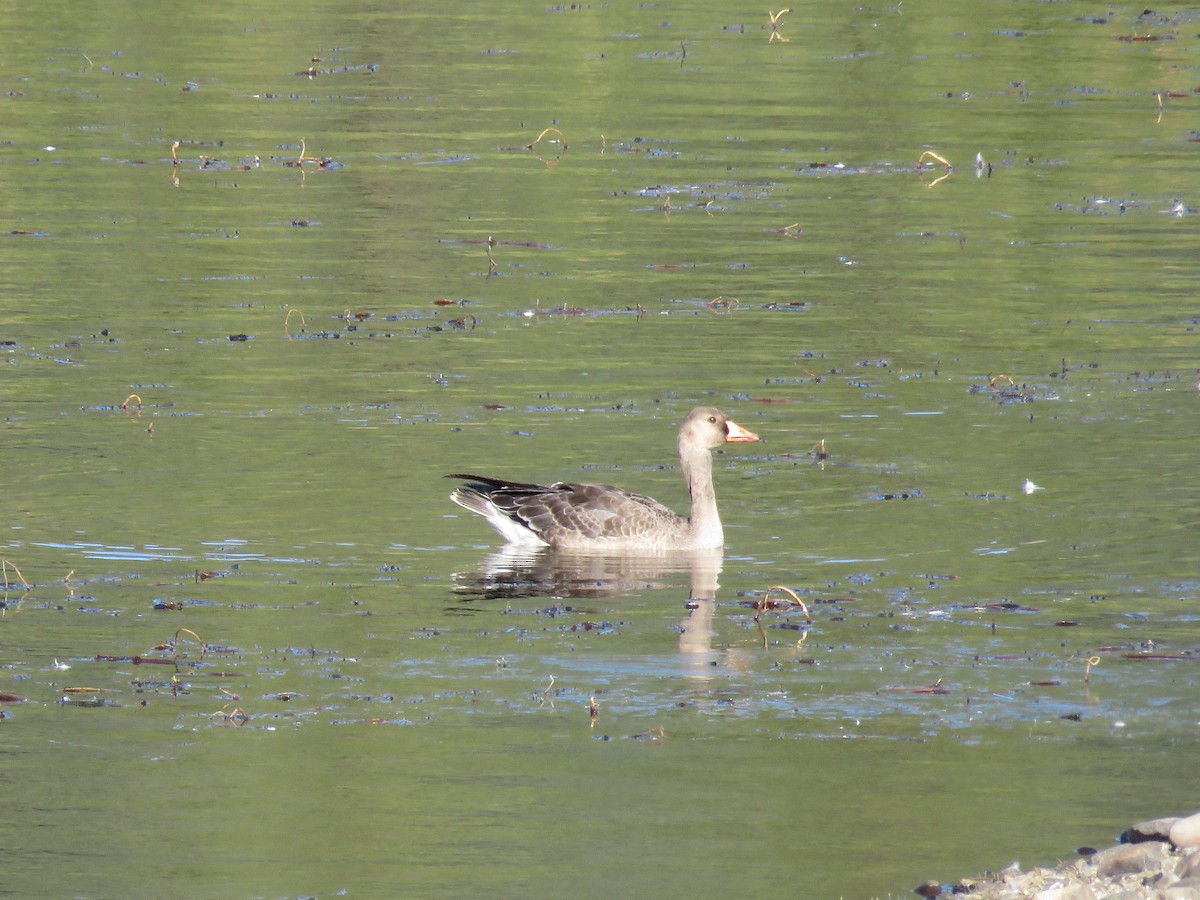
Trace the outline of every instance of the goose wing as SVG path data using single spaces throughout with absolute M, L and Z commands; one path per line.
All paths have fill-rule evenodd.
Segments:
M 601 542 L 623 539 L 681 526 L 685 521 L 670 509 L 652 498 L 608 485 L 560 482 L 550 485 L 531 484 L 466 474 L 448 475 L 466 482 L 452 495 L 459 504 L 484 516 L 509 539 L 514 540 L 496 522 L 497 514 L 546 543 L 561 544 L 579 540 Z

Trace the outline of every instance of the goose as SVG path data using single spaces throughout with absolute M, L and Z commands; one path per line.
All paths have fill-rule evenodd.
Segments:
M 573 551 L 660 551 L 722 549 L 724 541 L 712 480 L 711 450 L 727 442 L 756 442 L 760 438 L 713 407 L 692 409 L 681 425 L 677 443 L 681 467 L 691 500 L 690 516 L 682 516 L 652 498 L 608 485 L 560 482 L 550 485 L 523 483 L 469 474 L 453 474 L 445 476 L 466 481 L 450 494 L 450 499 L 461 507 L 484 518 L 510 546 L 536 547 L 546 546 Z

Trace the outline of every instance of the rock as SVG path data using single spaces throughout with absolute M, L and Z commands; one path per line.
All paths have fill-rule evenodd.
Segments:
M 1121 875 L 1160 871 L 1169 858 L 1165 845 L 1160 842 L 1142 842 L 1144 843 L 1120 845 L 1101 851 L 1092 857 L 1096 875 L 1102 878 L 1115 878 Z
M 1042 890 L 1034 895 L 1034 900 L 1096 900 L 1096 893 L 1086 884 L 1079 882 L 1068 885 L 1051 887 Z
M 1024 872 L 1015 863 L 1001 870 L 976 878 L 961 879 L 950 890 L 957 900 L 1086 900 L 1200 900 L 1200 813 L 1181 819 L 1160 819 L 1131 826 L 1121 840 L 1128 841 L 1094 853 L 1089 858 L 1064 861 L 1053 867 L 1040 867 Z M 1172 841 L 1196 839 L 1197 845 L 1182 850 L 1165 841 L 1168 832 Z M 949 900 L 944 886 L 939 900 Z M 932 890 L 937 882 L 929 881 L 925 887 Z
M 1170 829 L 1178 821 L 1180 817 L 1164 817 L 1138 823 L 1130 826 L 1121 834 L 1119 839 L 1121 843 L 1138 843 L 1151 840 L 1156 840 L 1166 842 L 1169 838 Z
M 1193 877 L 1176 882 L 1161 892 L 1162 900 L 1200 900 L 1200 877 Z
M 940 881 L 933 879 L 929 879 L 913 890 L 917 895 L 928 898 L 937 898 L 942 892 L 942 885 Z
M 1172 844 L 1178 849 L 1196 847 L 1200 846 L 1200 813 L 1196 813 L 1176 821 L 1170 828 L 1169 837 Z
M 1194 877 L 1200 877 L 1200 850 L 1193 849 L 1186 852 L 1180 859 L 1176 867 L 1176 875 L 1181 879 L 1186 879 Z

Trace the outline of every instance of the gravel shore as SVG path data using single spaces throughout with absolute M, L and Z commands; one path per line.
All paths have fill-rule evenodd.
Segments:
M 1102 900 L 1106 898 L 1172 900 L 1200 900 L 1200 811 L 1187 816 L 1156 819 L 1131 825 L 1121 836 L 1117 844 L 1102 850 L 1080 849 L 1080 858 L 1052 867 L 1040 867 L 1024 872 L 1014 864 L 1008 868 L 976 878 L 965 878 L 954 884 L 930 881 L 916 888 L 915 893 L 928 898 L 978 898 L 982 900 Z

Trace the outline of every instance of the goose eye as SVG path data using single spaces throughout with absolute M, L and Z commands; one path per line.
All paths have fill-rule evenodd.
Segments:
M 716 424 L 717 420 L 718 419 L 714 416 L 710 416 L 709 415 L 708 420 L 711 424 Z

